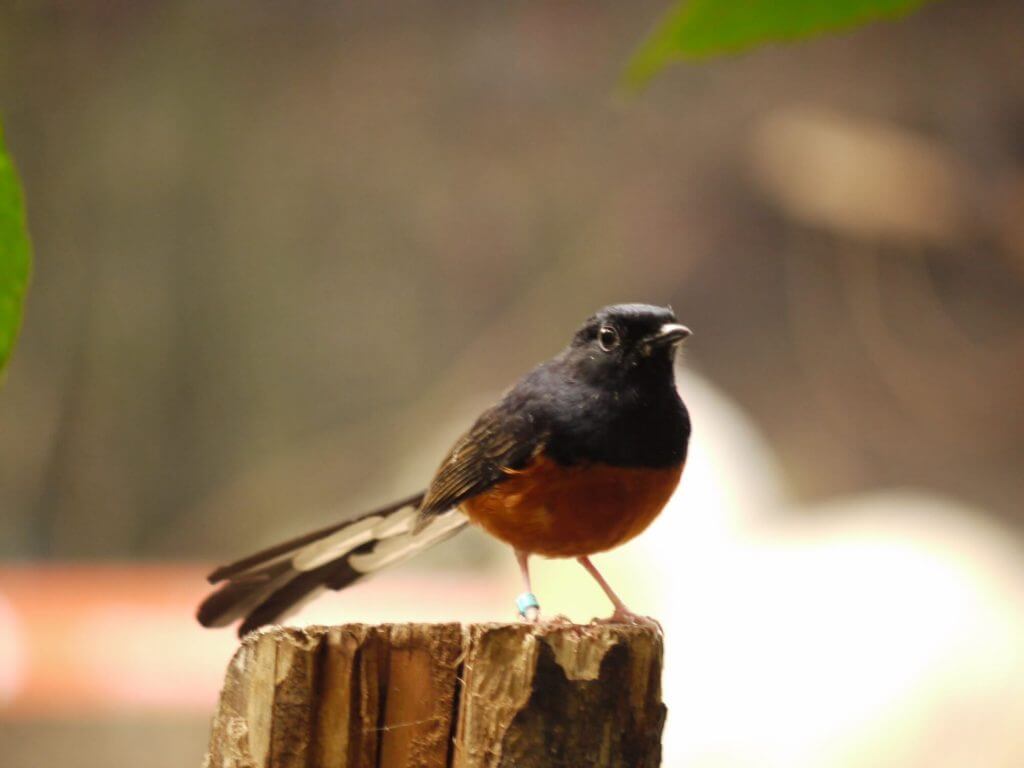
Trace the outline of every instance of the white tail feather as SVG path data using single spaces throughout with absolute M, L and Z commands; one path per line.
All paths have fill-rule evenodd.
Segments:
M 292 564 L 295 569 L 301 571 L 311 570 L 327 563 L 365 543 L 376 538 L 375 527 L 384 519 L 378 515 L 359 520 L 321 540 L 310 544 L 298 551 L 292 559 Z
M 368 573 L 404 560 L 443 540 L 464 526 L 468 521 L 465 515 L 457 510 L 452 510 L 435 517 L 417 533 L 413 533 L 411 529 L 414 516 L 409 519 L 409 531 L 381 539 L 370 552 L 354 554 L 349 557 L 349 563 L 354 569 L 363 573 Z

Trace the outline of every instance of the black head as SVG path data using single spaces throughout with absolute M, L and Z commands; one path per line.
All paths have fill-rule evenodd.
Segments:
M 625 377 L 648 374 L 657 375 L 668 374 L 670 380 L 675 349 L 691 334 L 689 329 L 679 324 L 672 309 L 643 304 L 620 304 L 605 307 L 589 318 L 577 332 L 565 354 L 580 374 L 588 379 L 601 378 L 613 383 Z

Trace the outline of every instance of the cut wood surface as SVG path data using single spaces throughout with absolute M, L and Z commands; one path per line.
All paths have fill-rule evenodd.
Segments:
M 660 739 L 666 713 L 660 690 L 662 639 L 652 628 L 621 625 L 432 624 L 350 625 L 335 627 L 271 628 L 246 637 L 229 665 L 215 718 L 204 768 L 522 768 L 652 767 L 660 765 Z

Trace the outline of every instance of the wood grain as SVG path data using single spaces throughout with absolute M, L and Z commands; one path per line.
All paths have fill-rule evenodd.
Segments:
M 653 768 L 660 764 L 660 738 L 666 711 L 660 693 L 662 638 L 651 628 L 619 625 L 562 625 L 538 627 L 521 624 L 402 624 L 377 626 L 353 625 L 299 629 L 272 628 L 247 636 L 229 664 L 204 768 L 585 768 Z

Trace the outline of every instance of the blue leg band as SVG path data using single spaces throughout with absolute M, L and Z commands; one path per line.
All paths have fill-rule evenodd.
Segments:
M 519 614 L 525 618 L 527 614 L 528 609 L 533 608 L 537 609 L 539 612 L 540 605 L 535 595 L 530 592 L 524 592 L 517 597 L 516 604 Z

